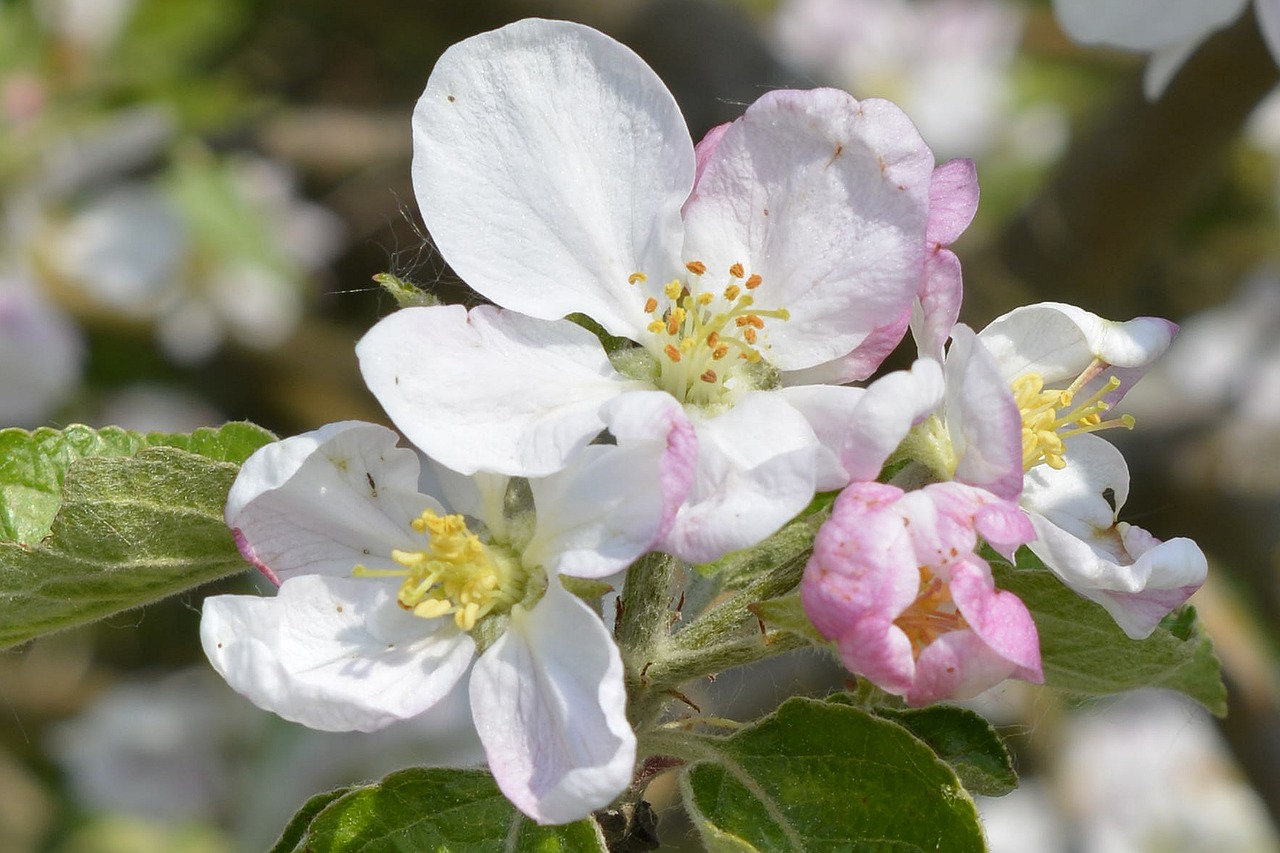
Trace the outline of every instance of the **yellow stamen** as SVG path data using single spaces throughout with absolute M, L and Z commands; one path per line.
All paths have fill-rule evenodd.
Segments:
M 647 275 L 638 271 L 632 273 L 628 278 L 628 283 L 633 284 L 642 283 L 647 281 Z

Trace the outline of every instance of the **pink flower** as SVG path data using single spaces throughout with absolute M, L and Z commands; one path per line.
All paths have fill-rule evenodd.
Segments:
M 836 643 L 843 665 L 887 691 L 904 696 L 912 706 L 949 698 L 968 698 L 1010 677 L 1043 682 L 1037 631 L 1028 609 L 1013 593 L 996 589 L 989 565 L 975 551 L 980 536 L 1007 558 L 1035 536 L 1027 517 L 1012 503 L 973 487 L 954 482 L 933 484 L 907 494 L 893 485 L 857 482 L 839 496 L 830 519 L 820 529 L 800 589 L 805 610 L 820 634 Z

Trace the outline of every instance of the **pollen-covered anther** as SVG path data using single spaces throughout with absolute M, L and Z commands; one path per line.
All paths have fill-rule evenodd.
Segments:
M 663 350 L 670 360 L 677 363 L 681 361 L 682 355 L 679 349 L 674 344 L 667 344 Z
M 760 286 L 762 282 L 762 277 L 758 274 L 753 274 L 745 281 L 744 286 L 749 290 L 753 290 Z
M 689 272 L 695 275 L 700 276 L 706 272 L 706 265 L 702 262 L 697 260 L 693 260 L 686 263 L 685 265 Z
M 1094 363 L 1066 389 L 1045 389 L 1042 377 L 1038 374 L 1026 374 L 1014 380 L 1012 390 L 1022 416 L 1022 444 L 1024 471 L 1042 463 L 1058 471 L 1067 465 L 1065 439 L 1077 435 L 1116 427 L 1133 428 L 1134 420 L 1130 414 L 1105 421 L 1102 415 L 1111 407 L 1103 398 L 1121 385 L 1119 377 L 1111 376 L 1089 399 L 1075 405 L 1075 398 L 1080 389 L 1100 371 Z
M 646 301 L 644 308 L 645 313 L 650 314 L 654 313 L 657 309 L 658 305 L 658 300 L 653 297 L 649 297 Z
M 712 369 L 708 369 L 700 375 L 701 381 L 708 383 L 715 383 L 718 379 L 716 372 Z
M 637 271 L 630 274 L 628 278 L 628 283 L 631 284 L 643 283 L 648 279 L 647 275 L 642 272 Z
M 725 289 L 723 293 L 724 298 L 728 301 L 731 302 L 735 301 L 741 293 L 740 287 L 736 284 L 730 284 Z
M 507 609 L 516 600 L 524 581 L 514 577 L 510 559 L 490 550 L 467 526 L 462 515 L 440 515 L 431 510 L 426 510 L 409 524 L 416 532 L 429 534 L 428 548 L 415 551 L 396 549 L 390 552 L 391 559 L 404 568 L 396 569 L 371 569 L 357 565 L 352 572 L 356 577 L 404 577 L 396 599 L 399 606 L 422 618 L 436 618 L 452 614 L 457 628 L 470 632 L 479 620 L 496 608 Z
M 732 277 L 742 279 L 745 274 L 744 266 L 740 263 L 734 263 L 729 269 L 729 273 Z

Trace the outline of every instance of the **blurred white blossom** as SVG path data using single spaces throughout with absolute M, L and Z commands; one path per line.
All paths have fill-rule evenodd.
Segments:
M 0 428 L 8 426 L 36 426 L 46 421 L 59 403 L 63 402 L 79 381 L 83 347 L 77 327 L 54 306 L 44 299 L 25 278 L 0 273 Z

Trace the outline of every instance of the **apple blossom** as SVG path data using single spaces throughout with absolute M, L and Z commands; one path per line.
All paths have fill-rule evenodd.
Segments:
M 456 44 L 441 57 L 415 110 L 413 177 L 424 221 L 443 256 L 469 285 L 501 308 L 421 307 L 399 310 L 376 325 L 357 346 L 364 379 L 400 429 L 431 456 L 457 470 L 540 476 L 558 469 L 602 431 L 601 403 L 655 388 L 676 401 L 698 438 L 695 483 L 660 548 L 696 563 L 757 543 L 808 504 L 816 489 L 843 486 L 843 473 L 823 466 L 825 436 L 836 426 L 811 420 L 839 411 L 842 424 L 856 420 L 862 388 L 794 388 L 820 369 L 826 382 L 867 378 L 883 357 L 851 359 L 883 327 L 904 317 L 920 287 L 934 157 L 904 114 L 890 103 L 829 89 L 768 92 L 738 120 L 714 130 L 695 149 L 674 100 L 657 76 L 632 51 L 590 28 L 565 22 L 525 20 Z M 606 351 L 595 335 L 567 319 L 584 314 L 623 343 Z
M 1128 494 L 1129 472 L 1120 451 L 1094 433 L 1113 427 L 1133 427 L 1133 417 L 1103 418 L 1169 345 L 1177 326 L 1163 319 L 1143 317 L 1121 323 L 1107 321 L 1081 309 L 1058 303 L 1043 303 L 1014 309 L 977 333 L 957 325 L 944 370 L 946 388 L 944 404 L 908 437 L 905 451 L 928 466 L 935 475 L 982 487 L 1001 497 L 1019 501 L 1035 527 L 1036 539 L 1027 546 L 1075 592 L 1101 604 L 1132 638 L 1146 637 L 1166 614 L 1184 602 L 1203 583 L 1208 569 L 1203 554 L 1189 538 L 1159 541 L 1140 528 L 1117 520 Z
M 1249 4 L 1247 0 L 1090 0 L 1053 0 L 1054 10 L 1063 29 L 1074 39 L 1086 44 L 1099 44 L 1152 54 L 1144 75 L 1144 89 L 1149 99 L 1158 98 L 1180 67 L 1211 34 L 1238 19 Z M 1280 0 L 1256 0 L 1252 5 L 1265 42 L 1273 57 L 1280 61 Z
M 1014 504 L 976 488 L 955 482 L 931 484 L 908 493 L 893 485 L 857 482 L 843 491 L 815 539 L 813 555 L 806 566 L 800 592 L 805 610 L 820 634 L 836 643 L 843 665 L 889 692 L 902 695 L 915 706 L 946 698 L 969 698 L 1009 677 L 1043 682 L 1037 631 L 1027 608 L 1013 593 L 996 589 L 989 565 L 976 552 L 979 535 L 1006 558 L 1035 535 L 1026 516 Z
M 542 824 L 574 821 L 607 804 L 631 782 L 636 742 L 626 716 L 622 661 L 600 617 L 561 585 L 561 573 L 600 578 L 623 570 L 661 535 L 688 484 L 673 461 L 689 444 L 677 423 L 657 442 L 627 431 L 640 418 L 617 406 L 619 445 L 587 448 L 563 472 L 522 486 L 501 475 L 462 476 L 438 467 L 421 472 L 415 451 L 396 446 L 397 435 L 384 427 L 356 422 L 338 423 L 267 446 L 246 462 L 229 495 L 226 518 L 243 555 L 280 587 L 276 597 L 218 596 L 205 600 L 200 633 L 207 656 L 230 685 L 264 709 L 316 729 L 372 731 L 427 712 L 458 690 L 468 691 L 476 728 L 497 784 L 516 806 Z M 665 494 L 635 486 L 654 467 L 668 472 Z

